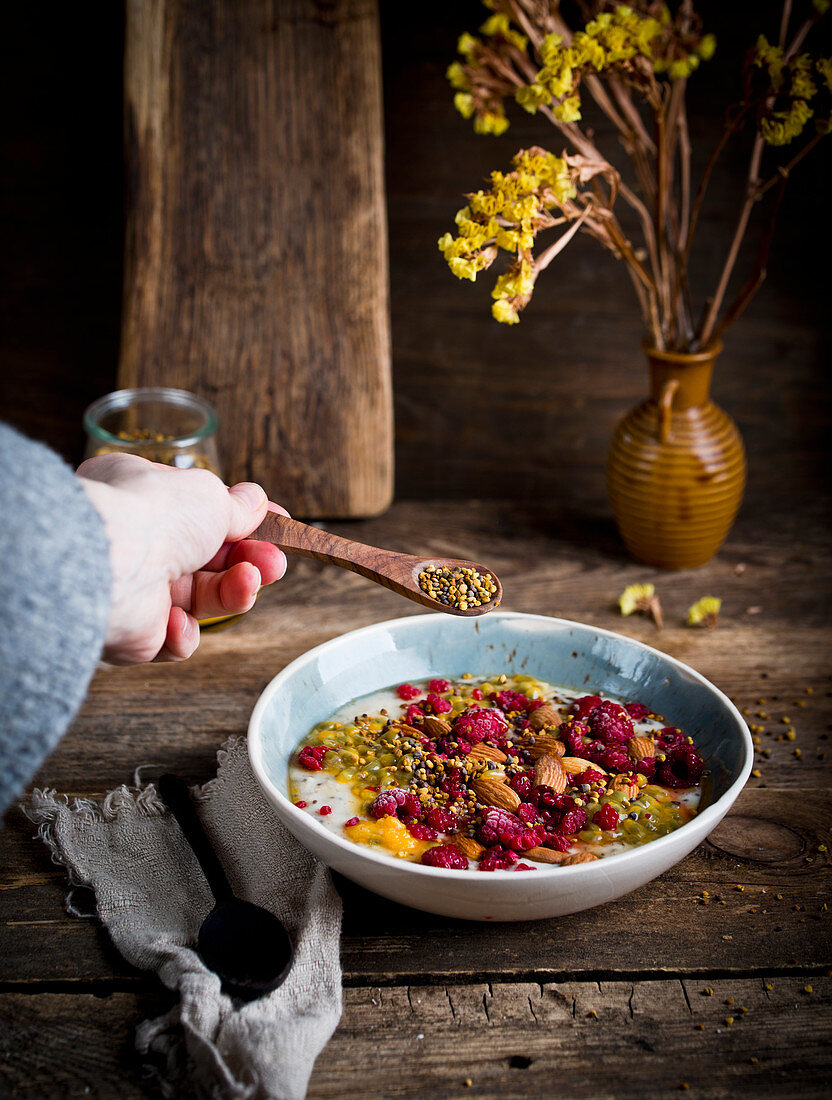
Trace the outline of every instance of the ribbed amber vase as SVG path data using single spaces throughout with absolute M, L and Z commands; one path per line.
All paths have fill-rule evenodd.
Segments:
M 746 476 L 745 452 L 741 437 L 731 418 L 708 397 L 714 364 L 722 348 L 721 344 L 698 354 L 679 354 L 646 349 L 650 369 L 651 397 L 633 409 L 619 424 L 613 439 L 606 467 L 609 498 L 621 536 L 634 557 L 647 564 L 670 569 L 692 568 L 706 563 L 715 554 L 727 536 L 741 502 Z

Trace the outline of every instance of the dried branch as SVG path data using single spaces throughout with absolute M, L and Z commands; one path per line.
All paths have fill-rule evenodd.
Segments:
M 784 173 L 779 180 L 780 186 L 771 206 L 768 225 L 760 245 L 758 257 L 751 275 L 714 330 L 712 341 L 717 342 L 727 329 L 744 311 L 766 278 L 768 258 L 773 238 L 777 215 L 784 194 L 788 176 Z

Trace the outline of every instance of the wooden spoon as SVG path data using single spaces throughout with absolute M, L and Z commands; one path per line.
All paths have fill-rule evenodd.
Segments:
M 182 778 L 166 773 L 158 781 L 157 790 L 177 821 L 199 863 L 215 899 L 215 905 L 204 921 L 198 933 L 197 949 L 207 967 L 219 975 L 226 992 L 245 1000 L 257 999 L 277 988 L 288 976 L 294 957 L 294 946 L 288 931 L 278 917 L 262 907 L 234 896 L 218 858 L 197 815 L 187 787 Z
M 461 616 L 479 616 L 495 609 L 502 600 L 502 589 L 499 579 L 492 571 L 477 563 L 451 558 L 432 558 L 399 553 L 356 542 L 289 518 L 271 509 L 263 522 L 250 538 L 274 543 L 286 553 L 309 557 L 332 564 L 359 574 L 433 610 Z M 430 595 L 420 587 L 420 574 L 426 573 L 431 566 L 441 579 L 442 570 L 472 569 L 482 578 L 491 578 L 496 589 L 487 602 L 462 608 Z M 463 580 L 470 585 L 470 576 L 463 575 Z

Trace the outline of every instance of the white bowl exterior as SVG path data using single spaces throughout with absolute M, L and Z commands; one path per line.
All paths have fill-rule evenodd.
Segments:
M 694 849 L 723 818 L 747 780 L 753 761 L 753 746 L 745 721 L 727 697 L 692 669 L 656 650 L 614 633 L 560 619 L 496 611 L 485 617 L 471 620 L 433 614 L 388 621 L 335 638 L 297 658 L 271 681 L 256 704 L 249 726 L 249 752 L 254 773 L 285 826 L 324 862 L 359 884 L 394 901 L 437 914 L 475 920 L 524 920 L 568 914 L 613 900 L 656 877 Z M 534 872 L 462 872 L 437 869 L 398 860 L 351 843 L 291 804 L 286 793 L 287 765 L 291 753 L 308 730 L 351 699 L 392 684 L 435 676 L 457 677 L 466 672 L 495 674 L 504 671 L 524 672 L 560 685 L 644 701 L 695 738 L 714 772 L 714 799 L 697 817 L 676 832 L 625 853 L 569 868 L 540 866 Z

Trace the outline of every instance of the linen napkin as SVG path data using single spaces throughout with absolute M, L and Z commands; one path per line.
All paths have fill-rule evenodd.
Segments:
M 72 883 L 94 889 L 97 912 L 119 952 L 134 966 L 155 971 L 165 985 L 179 993 L 179 1002 L 168 1014 L 141 1024 L 137 1030 L 136 1049 L 164 1065 L 159 1082 L 164 1096 L 190 1095 L 213 1100 L 302 1100 L 314 1062 L 337 1025 L 341 1012 L 341 973 L 339 959 L 341 904 L 327 870 L 285 830 L 263 795 L 250 767 L 243 737 L 228 740 L 219 752 L 217 777 L 193 792 L 199 815 L 236 894 L 268 909 L 282 919 L 295 943 L 295 962 L 284 984 L 262 999 L 243 1004 L 222 993 L 219 978 L 205 967 L 194 948 L 199 927 L 214 905 L 208 885 L 176 822 L 160 800 L 153 785 L 116 788 L 100 805 L 85 799 L 71 802 L 51 790 L 34 790 L 24 812 L 39 825 L 39 835 L 50 846 L 54 859 L 67 867 Z

